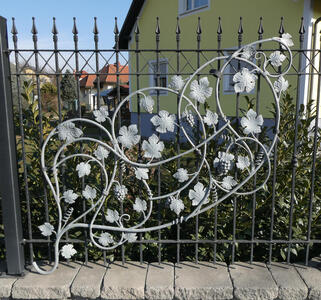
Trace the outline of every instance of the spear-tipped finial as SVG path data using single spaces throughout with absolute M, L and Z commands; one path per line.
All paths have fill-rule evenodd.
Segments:
M 285 30 L 284 31 L 283 21 L 284 19 L 282 15 L 281 19 L 280 28 L 279 29 L 279 33 L 280 35 L 284 34 Z
M 305 33 L 304 21 L 304 17 L 301 17 L 301 23 L 299 31 L 299 35 L 300 33 L 301 35 Z
M 261 17 L 260 16 L 260 21 L 258 30 L 258 34 L 261 35 L 264 33 L 262 22 L 263 18 Z
M 97 25 L 97 17 L 94 17 L 94 24 L 93 33 L 96 35 L 99 33 Z
M 200 17 L 198 17 L 198 21 L 197 30 L 196 32 L 198 35 L 202 33 L 201 25 L 200 21 Z
M 117 22 L 117 17 L 115 17 L 115 21 L 114 32 L 115 35 L 119 34 L 119 32 Z
M 76 19 L 77 18 L 73 17 L 73 27 L 72 32 L 74 35 L 78 34 L 78 31 L 76 23 Z
M 159 19 L 159 17 L 156 17 L 156 27 L 155 32 L 156 34 L 160 34 Z
M 240 22 L 238 30 L 238 34 L 243 34 L 243 28 L 242 21 L 242 17 L 240 17 Z
M 53 21 L 52 34 L 55 34 L 53 35 L 58 34 L 58 31 L 56 25 L 56 19 L 57 18 L 53 17 Z
M 32 17 L 32 27 L 31 32 L 34 36 L 35 35 L 38 33 L 35 23 L 35 19 L 36 18 Z
M 218 20 L 219 20 L 218 23 L 217 34 L 220 34 L 218 35 L 222 34 L 221 18 L 219 15 Z
M 179 22 L 179 17 L 177 17 L 176 33 L 176 34 L 180 34 L 181 32 Z
M 137 17 L 135 28 L 135 32 L 134 30 L 135 34 L 139 34 L 140 32 L 138 23 L 138 19 Z
M 15 23 L 15 19 L 13 16 L 12 20 L 12 24 L 11 33 L 14 35 L 18 34 L 18 33 Z

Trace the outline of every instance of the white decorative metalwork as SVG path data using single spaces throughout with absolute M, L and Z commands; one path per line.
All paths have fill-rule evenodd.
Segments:
M 65 121 L 51 132 L 44 143 L 41 155 L 41 163 L 45 177 L 56 202 L 58 217 L 56 229 L 48 222 L 38 227 L 44 236 L 55 235 L 55 264 L 49 271 L 41 270 L 35 262 L 34 268 L 41 274 L 51 274 L 58 266 L 59 254 L 68 259 L 77 252 L 70 243 L 60 248 L 60 240 L 67 231 L 77 228 L 89 229 L 91 243 L 103 250 L 111 250 L 126 242 L 135 242 L 139 233 L 157 230 L 181 223 L 214 207 L 232 195 L 248 195 L 256 192 L 265 185 L 270 175 L 270 155 L 277 139 L 276 134 L 267 146 L 260 142 L 258 138 L 263 122 L 263 117 L 251 109 L 242 117 L 240 124 L 243 129 L 243 136 L 235 130 L 230 121 L 223 112 L 219 97 L 219 87 L 224 71 L 231 61 L 235 60 L 246 63 L 250 68 L 243 68 L 233 76 L 235 93 L 249 92 L 254 89 L 258 75 L 265 79 L 273 95 L 276 111 L 275 132 L 278 131 L 280 114 L 279 101 L 281 95 L 288 87 L 288 83 L 283 77 L 291 67 L 292 55 L 289 47 L 293 45 L 290 34 L 285 34 L 280 38 L 276 37 L 254 42 L 239 49 L 230 56 L 215 57 L 200 67 L 189 77 L 184 79 L 180 76 L 173 76 L 172 81 L 168 88 L 162 87 L 143 88 L 132 93 L 119 104 L 111 119 L 105 106 L 94 112 L 95 121 L 89 119 L 77 118 Z M 136 125 L 122 126 L 116 135 L 116 118 L 122 106 L 133 96 L 140 95 L 140 106 L 148 113 L 152 113 L 155 102 L 147 93 L 152 89 L 172 93 L 179 96 L 177 116 L 163 110 L 150 119 L 157 132 L 142 142 Z M 185 168 L 178 168 L 172 176 L 176 180 L 178 187 L 167 193 L 154 196 L 150 183 L 153 170 L 158 167 L 193 154 L 198 157 L 198 163 L 195 170 L 191 173 Z M 128 225 L 131 217 L 128 212 L 121 214 L 120 209 L 111 209 L 106 200 L 115 197 L 120 203 L 125 203 L 130 192 L 125 182 L 120 183 L 116 179 L 119 166 L 123 169 L 129 169 L 145 191 L 144 195 L 131 195 L 135 200 L 132 205 L 133 213 L 142 215 L 140 221 L 133 225 Z M 173 133 L 178 125 L 190 148 L 172 157 L 163 158 L 165 144 L 160 138 L 160 133 Z M 213 96 L 213 90 L 207 77 L 199 77 L 199 73 L 214 62 L 223 59 L 223 65 L 217 76 L 214 96 L 216 101 L 217 113 L 206 109 L 206 114 L 202 117 L 199 107 Z M 145 225 L 151 215 L 155 199 L 165 201 L 177 216 L 174 220 L 157 226 L 147 227 Z M 62 181 L 59 176 L 63 176 L 62 168 L 68 161 L 80 161 L 75 168 L 79 178 L 83 180 L 83 190 L 77 193 L 70 187 L 62 193 Z M 211 163 L 207 154 L 209 144 L 213 139 L 219 137 L 228 142 L 225 151 L 218 151 Z M 251 190 L 245 190 L 249 181 L 266 162 L 268 171 L 260 185 Z M 58 149 L 51 166 L 47 166 L 46 151 L 50 140 L 56 142 L 55 135 L 63 142 Z M 107 140 L 83 136 L 83 131 L 74 125 L 79 123 L 83 126 L 89 125 L 97 127 Z M 82 153 L 64 154 L 71 144 L 83 143 L 97 144 L 94 150 Z M 272 53 L 268 59 L 262 51 L 256 51 L 256 45 L 274 41 L 283 50 Z M 78 216 L 74 216 L 73 204 L 82 197 L 91 204 L 86 211 Z M 87 183 L 87 179 L 94 174 L 94 165 L 98 166 L 102 181 L 95 185 Z M 288 53 L 288 65 L 283 72 L 269 72 L 266 68 L 281 67 L 286 58 L 285 53 Z M 107 174 L 104 160 L 112 158 L 114 162 L 111 174 Z M 182 197 L 191 203 L 191 213 L 183 215 L 185 207 Z M 143 156 L 133 154 L 139 142 L 143 151 Z M 244 178 L 235 179 L 234 174 L 237 169 L 245 174 Z M 192 133 L 198 123 L 198 138 L 193 140 Z M 89 223 L 82 222 L 83 218 L 89 214 L 93 215 Z M 257 152 L 252 154 L 249 143 L 256 144 Z M 206 180 L 199 176 L 202 169 L 208 175 Z M 98 215 L 102 213 L 105 222 L 98 223 Z M 262 63 L 259 67 L 255 62 L 260 59 Z M 108 122 L 109 130 L 101 123 Z M 185 92 L 190 89 L 188 98 Z

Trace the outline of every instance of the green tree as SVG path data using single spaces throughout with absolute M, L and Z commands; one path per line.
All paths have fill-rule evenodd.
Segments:
M 67 70 L 62 79 L 60 85 L 61 92 L 61 96 L 62 100 L 66 103 L 68 103 L 68 107 L 69 107 L 71 102 L 76 99 L 77 96 L 76 91 L 76 81 L 74 77 L 69 70 Z
M 56 108 L 57 104 L 55 100 L 57 100 L 57 87 L 53 84 L 50 82 L 45 82 L 41 87 L 41 95 L 42 103 L 46 109 L 48 111 L 52 109 L 58 110 Z

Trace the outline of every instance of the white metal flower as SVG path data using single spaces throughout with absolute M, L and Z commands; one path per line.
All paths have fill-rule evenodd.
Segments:
M 285 92 L 288 88 L 289 86 L 289 82 L 282 76 L 280 76 L 277 81 L 274 82 L 274 88 L 277 93 Z
M 186 120 L 188 124 L 192 127 L 194 127 L 195 123 L 194 116 L 191 110 L 185 110 L 182 114 L 182 118 Z
M 144 157 L 149 158 L 160 158 L 161 156 L 161 152 L 162 152 L 164 148 L 164 144 L 161 140 L 160 142 L 159 139 L 154 133 L 153 135 L 149 137 L 148 142 L 145 139 L 142 144 L 142 148 L 145 152 L 144 153 Z
M 98 240 L 100 244 L 104 246 L 108 246 L 109 244 L 113 244 L 114 242 L 113 236 L 109 233 L 107 232 L 103 232 L 99 238 L 99 240 Z
M 107 211 L 106 220 L 111 223 L 117 222 L 119 219 L 119 213 L 115 210 L 107 209 Z
M 294 44 L 292 40 L 292 36 L 288 33 L 286 33 L 282 34 L 282 36 L 281 41 L 289 47 L 292 47 Z M 286 47 L 281 44 L 282 48 L 282 49 L 286 49 Z
M 204 77 L 199 80 L 199 84 L 197 80 L 194 80 L 191 84 L 190 90 L 191 88 L 190 97 L 193 99 L 201 103 L 204 103 L 206 99 L 210 97 L 212 94 L 213 87 L 209 87 L 209 81 L 207 77 Z
M 243 49 L 243 51 L 241 55 L 244 58 L 248 60 L 249 60 L 254 57 L 255 53 L 256 53 L 256 49 L 252 46 L 245 46 Z
M 75 203 L 75 201 L 78 197 L 78 195 L 77 194 L 73 192 L 74 191 L 70 189 L 68 190 L 63 193 L 63 197 L 62 197 L 66 203 L 71 204 Z
M 72 244 L 67 244 L 63 246 L 61 250 L 61 255 L 67 259 L 70 259 L 73 255 L 77 253 L 77 252 L 74 248 Z
M 235 185 L 236 187 L 237 183 L 232 176 L 227 176 L 223 178 L 222 187 L 228 190 L 231 190 Z
M 109 115 L 108 111 L 108 107 L 106 106 L 102 106 L 97 110 L 93 111 L 94 117 L 95 115 L 95 120 L 100 123 L 101 123 L 105 122 Z
M 189 190 L 189 197 L 191 201 L 192 199 L 192 204 L 193 206 L 197 206 L 204 198 L 206 193 L 206 191 L 203 184 L 199 182 L 194 186 L 194 190 Z M 203 203 L 204 204 L 208 203 L 209 202 L 208 198 L 206 198 Z
M 140 135 L 137 135 L 138 131 L 137 126 L 136 124 L 133 124 L 129 126 L 128 127 L 124 126 L 121 127 L 119 131 L 120 136 L 118 136 L 117 140 L 121 143 L 123 147 L 131 149 L 129 148 L 131 148 L 138 143 L 140 139 Z
M 257 76 L 252 73 L 246 68 L 242 68 L 241 72 L 236 73 L 233 77 L 233 82 L 235 83 L 234 88 L 234 89 L 236 93 L 240 93 L 244 91 L 244 90 L 248 93 L 252 91 L 255 87 L 255 81 L 257 78 Z
M 88 200 L 90 199 L 92 200 L 96 198 L 96 189 L 91 187 L 88 185 L 87 184 L 85 188 L 82 192 L 83 197 Z
M 100 145 L 99 145 L 95 151 L 94 150 L 94 154 L 98 160 L 103 160 L 107 158 L 110 152 L 111 151 L 109 151 L 104 147 Z
M 124 237 L 129 243 L 133 243 L 134 242 L 137 240 L 137 234 L 135 233 L 126 233 L 125 232 Z
M 252 109 L 251 109 L 247 112 L 246 116 L 242 117 L 241 122 L 242 127 L 244 128 L 243 130 L 244 134 L 256 133 L 260 133 L 261 131 L 261 127 L 263 124 L 263 119 L 262 115 L 257 116 L 257 113 Z
M 53 225 L 49 224 L 51 223 L 46 222 L 42 225 L 41 225 L 37 227 L 41 230 L 41 234 L 44 236 L 51 236 L 52 232 L 53 234 L 54 229 Z
M 91 168 L 91 167 L 89 163 L 82 162 L 80 163 L 76 166 L 76 170 L 78 171 L 78 177 L 80 178 L 90 174 Z
M 223 163 L 221 162 L 227 163 L 231 163 L 234 159 L 234 155 L 230 153 L 221 151 L 218 152 L 218 158 L 217 156 L 214 160 L 214 167 L 218 167 L 219 163 Z
M 286 56 L 279 51 L 276 51 L 272 53 L 269 58 L 270 62 L 274 67 L 278 67 L 282 65 L 283 62 L 286 58 Z
M 153 112 L 154 102 L 153 98 L 151 96 L 147 96 L 141 99 L 140 100 L 140 106 L 144 109 L 149 113 L 152 113 Z
M 172 75 L 171 81 L 169 85 L 170 88 L 174 90 L 179 91 L 183 88 L 185 84 L 185 80 L 181 77 L 183 76 L 174 75 L 173 77 Z
M 207 109 L 206 111 L 206 115 L 203 119 L 206 124 L 210 127 L 211 127 L 215 126 L 218 122 L 218 116 L 216 112 L 213 112 Z
M 151 118 L 151 121 L 155 127 L 156 125 L 156 131 L 162 133 L 166 133 L 166 131 L 173 132 L 174 130 L 174 123 L 176 120 L 176 116 L 173 114 L 170 115 L 168 111 L 163 110 L 159 111 L 158 115 L 156 115 Z
M 172 176 L 176 179 L 181 183 L 187 181 L 189 179 L 187 170 L 183 168 L 179 168 L 175 174 Z
M 248 168 L 250 165 L 250 161 L 248 157 L 249 156 L 240 156 L 242 155 L 238 156 L 238 160 L 236 164 L 237 168 L 238 168 L 242 170 Z
M 184 204 L 182 200 L 176 197 L 170 196 L 170 209 L 178 215 L 180 214 L 183 209 L 184 211 Z
M 114 188 L 114 192 L 117 199 L 121 202 L 124 200 L 128 192 L 128 189 L 123 185 L 116 184 Z
M 137 179 L 142 180 L 146 180 L 148 179 L 148 175 L 149 169 L 145 168 L 137 168 L 135 171 L 135 175 Z
M 137 197 L 135 200 L 135 203 L 133 204 L 133 208 L 136 212 L 141 213 L 139 212 L 143 212 L 147 209 L 147 205 L 146 201 L 141 199 Z
M 57 126 L 58 134 L 59 139 L 67 142 L 71 142 L 75 139 L 80 137 L 83 133 L 81 129 L 77 128 L 74 123 L 70 122 L 66 122 L 68 123 L 64 123 Z

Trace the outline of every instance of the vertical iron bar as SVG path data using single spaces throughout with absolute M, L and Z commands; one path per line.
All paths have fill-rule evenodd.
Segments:
M 316 116 L 314 129 L 313 146 L 312 170 L 311 177 L 311 186 L 309 204 L 308 230 L 307 231 L 307 241 L 310 241 L 311 236 L 312 222 L 313 204 L 314 194 L 315 176 L 315 172 L 316 158 L 318 150 L 318 145 L 317 147 L 318 141 L 319 118 L 320 110 L 320 104 L 321 82 L 321 54 L 319 49 L 319 61 L 318 84 L 317 94 L 316 109 Z M 308 265 L 310 245 L 307 243 L 305 262 L 306 265 Z M 319 32 L 320 43 L 321 41 L 321 32 Z M 315 34 L 317 34 L 316 30 L 315 29 Z M 312 79 L 311 82 L 313 81 Z
M 234 203 L 233 216 L 233 235 L 232 254 L 232 264 L 234 264 L 235 258 L 235 250 L 236 230 L 236 225 L 237 205 L 237 196 L 234 197 L 233 205 Z M 242 17 L 240 17 L 240 22 L 238 30 L 238 48 L 240 48 L 241 47 L 243 30 L 242 21 Z M 239 127 L 239 101 L 240 95 L 241 94 L 237 93 L 236 98 L 236 122 L 237 130 Z M 238 61 L 238 72 L 240 69 L 240 61 Z M 235 173 L 235 178 L 237 181 L 237 173 Z
M 197 51 L 196 49 L 197 55 L 197 70 L 200 66 L 200 52 L 201 35 L 202 31 L 200 21 L 200 17 L 198 17 L 198 21 L 196 33 L 197 35 Z M 198 215 L 196 216 L 195 229 L 196 242 L 195 245 L 195 260 L 197 264 L 198 262 L 198 250 L 199 246 L 198 242 L 199 236 L 199 217 Z M 198 118 L 197 121 L 197 144 L 199 144 L 200 140 L 200 136 L 199 132 L 200 128 L 200 123 Z M 197 108 L 199 111 L 200 104 L 201 103 L 197 102 Z M 200 76 L 198 73 L 197 78 L 197 79 L 199 83 Z M 199 166 L 199 159 L 197 159 L 197 169 Z M 197 179 L 198 181 L 198 176 Z
M 175 32 L 176 34 L 176 73 L 178 77 L 180 74 L 180 36 L 181 32 L 179 22 L 179 17 L 177 17 L 177 21 L 176 30 Z M 180 95 L 177 95 L 177 116 L 178 124 L 176 136 L 177 148 L 177 154 L 180 154 L 180 119 L 178 118 L 179 114 L 179 103 Z M 176 262 L 179 263 L 180 261 L 180 243 L 176 243 Z M 178 223 L 177 225 L 176 236 L 178 242 L 180 239 L 180 223 Z M 180 168 L 180 158 L 178 158 L 177 163 L 177 169 Z
M 38 108 L 39 116 L 38 114 L 39 122 L 39 146 L 40 152 L 42 147 L 44 139 L 43 134 L 42 113 L 41 90 L 40 76 L 39 59 L 38 54 L 39 56 L 38 46 L 37 41 L 38 43 L 38 38 L 37 36 L 38 32 L 36 28 L 35 22 L 35 18 L 33 16 L 32 19 L 32 30 L 31 30 L 34 47 L 35 64 L 36 78 L 36 86 L 38 99 Z M 46 182 L 42 172 L 41 171 L 42 177 L 41 175 L 43 185 L 43 189 L 45 206 L 45 216 L 46 222 L 49 222 L 49 218 L 48 201 L 47 195 Z M 48 236 L 48 255 L 50 261 L 51 259 L 51 252 L 50 239 Z
M 30 240 L 33 238 L 32 231 L 31 215 L 30 204 L 30 198 L 28 178 L 28 169 L 26 161 L 25 135 L 24 131 L 23 122 L 23 109 L 21 95 L 21 82 L 19 66 L 18 36 L 17 38 L 18 32 L 15 25 L 15 18 L 12 18 L 12 30 L 11 30 L 13 41 L 15 53 L 15 62 L 16 66 L 15 67 L 16 73 L 17 93 L 18 101 L 19 119 L 19 123 L 21 140 L 22 158 L 24 174 L 25 195 L 26 205 L 27 207 L 28 237 Z M 29 242 L 29 246 L 30 264 L 34 263 L 33 262 L 33 244 Z
M 57 31 L 58 30 L 53 30 L 53 34 L 54 50 L 55 61 L 56 83 L 57 89 L 58 105 L 58 109 L 59 123 L 63 122 L 62 121 L 62 116 L 61 99 L 61 95 L 59 79 L 60 75 L 59 62 L 58 54 L 59 54 L 57 42 L 58 42 Z
M 304 46 L 304 34 L 299 32 L 300 34 L 300 39 L 299 62 L 299 71 L 297 79 L 297 88 L 296 105 L 295 128 L 294 144 L 292 162 L 293 166 L 292 170 L 291 193 L 290 212 L 289 227 L 290 225 L 289 232 L 289 236 L 288 238 L 290 242 L 292 238 L 293 217 L 294 205 L 295 192 L 296 176 L 296 170 L 298 166 L 297 154 L 298 148 L 298 128 L 300 120 L 299 121 L 300 101 L 300 84 L 302 64 L 302 50 Z M 290 263 L 291 249 L 292 243 L 288 243 L 287 263 Z M 303 23 L 303 17 L 301 21 Z
M 253 262 L 254 246 L 255 226 L 255 220 L 256 200 L 256 193 L 253 194 L 252 207 L 252 216 L 251 237 L 251 243 L 250 260 L 251 265 Z M 256 112 L 258 116 L 259 114 L 259 109 L 260 93 L 261 79 L 261 75 L 260 73 L 256 76 L 258 76 L 257 83 L 256 104 Z M 258 40 L 262 40 L 263 36 L 262 16 L 261 18 L 260 16 L 260 20 L 258 32 Z M 257 173 L 255 173 L 254 177 L 254 181 L 253 185 L 255 190 L 257 183 Z M 258 47 L 259 52 L 260 51 L 262 47 L 262 46 L 261 42 Z M 258 150 L 258 146 L 256 143 L 255 149 L 256 153 Z M 258 67 L 262 66 L 261 65 L 261 61 L 258 62 Z
M 159 75 L 160 69 L 160 53 L 159 49 L 160 35 L 159 18 L 157 16 L 156 21 L 156 28 L 155 32 L 156 44 L 156 86 L 160 86 L 160 73 Z M 161 192 L 161 169 L 159 165 L 157 169 L 158 190 L 158 196 L 160 196 Z M 158 208 L 158 225 L 162 224 L 161 223 L 161 204 L 160 200 L 157 200 Z M 159 90 L 156 91 L 157 99 L 157 114 L 159 113 L 160 109 L 160 99 Z M 161 250 L 162 244 L 158 242 L 158 262 L 161 263 Z M 161 230 L 158 230 L 158 239 L 161 240 Z M 157 134 L 158 138 L 160 135 L 158 132 Z
M 273 151 L 273 167 L 272 188 L 272 194 L 271 213 L 270 234 L 270 241 L 271 241 L 269 245 L 269 259 L 268 263 L 271 264 L 272 260 L 272 252 L 273 244 L 272 242 L 274 234 L 273 230 L 274 228 L 275 207 L 276 188 L 277 176 L 277 170 L 278 150 L 278 140 L 277 138 Z M 284 32 L 283 23 L 283 17 L 281 17 L 281 22 L 279 30 L 279 37 L 281 37 Z M 279 136 L 279 129 L 274 133 Z M 281 73 L 281 70 L 279 66 L 278 72 Z M 277 121 L 277 119 L 275 119 L 275 124 Z M 282 49 L 280 45 L 280 50 Z
M 94 27 L 93 32 L 94 36 L 95 48 L 95 54 L 96 70 L 97 90 L 96 105 L 96 109 L 99 109 L 100 107 L 100 84 L 99 65 L 99 59 L 98 40 L 99 40 L 98 35 L 99 33 L 97 25 L 97 19 L 98 18 L 94 17 Z M 95 103 L 94 104 L 95 106 Z
M 82 74 L 79 71 L 79 60 L 78 39 L 78 31 L 76 22 L 76 18 L 74 16 L 73 21 L 73 29 L 72 29 L 74 44 L 75 66 L 75 72 L 74 74 L 76 78 L 76 88 L 78 108 L 78 117 L 80 118 L 82 117 L 81 106 L 80 97 L 81 93 L 80 88 L 80 79 Z M 88 235 L 87 231 L 84 232 L 85 240 L 85 265 L 89 264 L 88 263 Z M 84 213 L 86 210 L 86 200 L 87 199 L 83 198 L 82 207 Z M 82 191 L 85 187 L 84 178 L 81 179 Z M 80 147 L 80 151 L 82 154 L 83 150 L 83 146 L 81 142 Z M 86 214 L 83 218 L 83 222 L 86 223 L 87 219 Z M 82 129 L 81 123 L 80 125 L 80 129 Z
M 117 22 L 117 17 L 115 17 L 114 38 L 115 36 L 115 46 L 116 66 L 116 78 L 117 98 L 117 107 L 120 103 L 120 89 L 119 60 L 119 32 Z M 125 248 L 124 244 L 121 245 L 122 259 L 122 263 L 125 264 Z M 121 127 L 121 113 L 122 109 L 120 109 L 118 113 L 118 129 L 122 128 Z M 121 186 L 122 184 L 123 178 L 122 173 L 122 169 L 120 166 L 119 173 L 119 179 Z M 124 210 L 123 206 L 123 202 L 121 202 L 121 213 L 122 215 Z
M 218 18 L 217 38 L 217 47 L 218 51 L 217 52 L 217 56 L 221 55 L 220 54 L 221 44 L 222 34 L 221 17 Z M 214 241 L 217 241 L 217 229 L 218 211 L 218 204 L 215 208 L 214 217 Z M 213 246 L 214 247 L 213 249 L 214 253 L 213 262 L 216 263 L 217 249 L 217 243 L 214 243 Z M 219 72 L 221 67 L 221 62 L 219 59 L 217 62 L 217 68 Z M 216 106 L 216 112 L 218 111 L 217 104 Z M 218 89 L 219 93 L 220 91 L 220 86 Z M 218 95 L 218 99 L 219 97 L 221 95 Z
M 24 254 L 23 247 L 21 243 L 23 237 L 21 219 L 18 179 L 16 155 L 16 142 L 15 138 L 14 125 L 11 88 L 10 75 L 10 65 L 8 49 L 7 24 L 5 18 L 0 17 L 0 100 L 0 119 L 1 123 L 0 138 L 0 162 L 1 166 L 0 179 L 0 187 L 2 202 L 2 214 L 4 229 L 6 253 L 7 273 L 13 275 L 22 274 L 24 270 Z
M 136 71 L 136 90 L 140 90 L 139 61 L 139 52 L 140 54 L 139 47 L 139 35 L 140 33 L 138 23 L 138 19 L 136 20 L 135 35 L 135 47 Z M 140 100 L 140 96 L 141 95 L 137 94 L 137 109 L 138 135 L 142 136 L 141 135 L 141 119 Z M 140 264 L 144 263 L 143 262 L 143 247 L 142 243 L 139 244 L 139 248 Z M 138 158 L 141 163 L 141 151 L 142 153 L 141 146 L 141 138 L 138 145 Z M 139 238 L 141 241 L 143 236 L 142 233 L 139 233 Z

